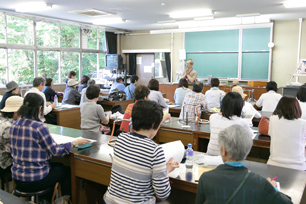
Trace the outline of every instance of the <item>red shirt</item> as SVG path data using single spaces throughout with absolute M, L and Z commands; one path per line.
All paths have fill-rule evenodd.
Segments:
M 134 104 L 138 101 L 134 101 L 136 102 L 134 103 L 128 105 L 128 106 L 125 111 L 125 113 L 123 117 L 123 119 L 130 119 L 132 115 L 132 111 Z M 122 121 L 121 123 L 120 130 L 125 132 L 129 132 L 129 126 L 130 122 L 128 121 Z M 134 131 L 133 129 L 132 133 Z

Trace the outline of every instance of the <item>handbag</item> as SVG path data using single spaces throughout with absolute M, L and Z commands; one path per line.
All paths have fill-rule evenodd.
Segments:
M 71 199 L 70 201 L 70 196 L 68 195 L 62 196 L 61 190 L 61 186 L 60 186 L 59 182 L 57 182 L 54 188 L 54 191 L 52 197 L 52 204 L 72 204 Z M 60 197 L 55 199 L 56 193 L 56 192 L 58 189 L 58 195 Z
M 258 132 L 263 135 L 268 135 L 269 125 L 269 118 L 265 116 L 263 116 L 260 121 L 258 127 Z

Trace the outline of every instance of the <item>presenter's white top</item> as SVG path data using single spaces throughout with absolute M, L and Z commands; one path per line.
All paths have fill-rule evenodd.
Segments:
M 225 92 L 216 87 L 212 87 L 211 89 L 206 91 L 205 96 L 206 99 L 208 103 L 210 108 L 214 108 L 215 107 L 220 108 L 220 103 L 225 95 Z
M 291 120 L 287 120 L 283 118 L 279 119 L 278 115 L 274 115 L 270 117 L 269 130 L 269 134 L 271 138 L 270 147 L 270 156 L 267 164 L 273 165 L 300 170 L 306 170 L 305 149 L 306 125 L 306 120 L 300 119 Z
M 226 118 L 221 115 L 218 113 L 214 114 L 212 114 L 209 119 L 210 121 L 210 140 L 208 145 L 207 152 L 210 155 L 220 155 L 220 150 L 218 146 L 218 136 L 219 132 L 225 128 L 226 128 L 233 125 L 239 125 L 246 129 L 248 131 L 250 135 L 253 135 L 253 131 L 252 130 L 249 126 L 248 122 L 243 119 L 240 117 L 236 116 L 232 116 L 231 119 Z
M 271 90 L 270 91 L 261 95 L 259 99 L 256 103 L 256 106 L 261 107 L 262 105 L 262 111 L 273 112 L 274 112 L 275 109 L 279 101 L 282 97 L 282 95 L 275 92 L 276 91 Z

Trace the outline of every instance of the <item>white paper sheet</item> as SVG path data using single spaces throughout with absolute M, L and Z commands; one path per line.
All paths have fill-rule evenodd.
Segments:
M 181 105 L 168 105 L 169 108 L 179 107 Z
M 185 164 L 180 163 L 178 168 L 176 168 L 171 172 L 169 173 L 169 177 L 177 178 L 179 176 L 180 172 L 184 170 L 185 168 Z
M 144 66 L 144 73 L 152 73 L 152 67 L 150 66 Z
M 74 140 L 82 138 L 81 136 L 77 137 L 77 138 L 66 136 L 55 134 L 51 134 L 52 137 L 57 144 L 63 144 L 74 141 Z M 96 140 L 87 139 L 90 140 L 91 142 L 92 143 L 98 141 Z M 88 138 L 84 138 L 86 139 Z
M 181 162 L 184 156 L 185 150 L 184 146 L 180 140 L 172 142 L 171 142 L 160 145 L 163 148 L 165 156 L 166 162 L 167 162 L 171 159 L 169 158 L 173 158 L 173 162 Z
M 136 57 L 136 63 L 140 65 L 142 64 L 142 57 Z

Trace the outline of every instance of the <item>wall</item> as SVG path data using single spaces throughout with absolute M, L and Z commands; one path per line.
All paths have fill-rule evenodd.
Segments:
M 279 21 L 275 21 L 274 26 L 273 37 L 275 45 L 273 49 L 272 60 L 272 64 L 271 79 L 277 82 L 279 86 L 285 86 L 290 79 L 290 74 L 294 73 L 297 65 L 297 52 L 298 48 L 299 26 L 299 20 L 297 19 L 295 20 Z M 121 49 L 171 49 L 171 34 L 157 34 L 153 35 L 145 34 L 140 35 L 130 35 L 122 36 L 122 42 Z M 178 55 L 179 50 L 184 48 L 184 33 L 174 33 L 173 46 L 172 79 L 175 83 L 176 79 L 176 75 L 177 71 L 181 71 L 183 68 L 183 63 L 179 60 Z M 301 53 L 300 58 L 306 58 L 306 20 L 304 20 L 303 25 L 302 32 Z M 300 82 L 305 83 L 306 81 L 306 77 L 300 77 Z

